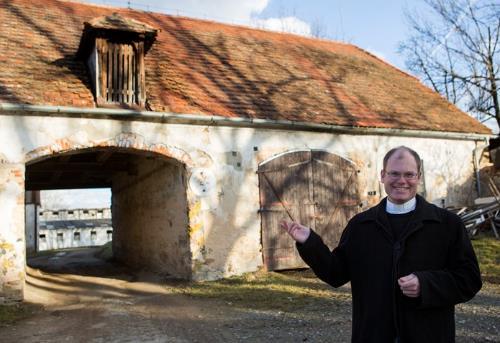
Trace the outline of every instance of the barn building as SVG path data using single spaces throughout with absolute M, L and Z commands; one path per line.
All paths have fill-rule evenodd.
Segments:
M 469 203 L 475 195 L 476 154 L 487 144 L 491 131 L 404 72 L 354 45 L 170 15 L 53 0 L 0 0 L 0 288 L 0 303 L 23 299 L 26 263 L 25 192 L 38 190 L 107 187 L 112 191 L 113 250 L 116 258 L 130 266 L 180 278 L 196 280 L 215 279 L 260 269 L 277 270 L 303 266 L 290 239 L 278 231 L 277 222 L 285 217 L 298 220 L 323 234 L 331 246 L 335 245 L 347 220 L 354 214 L 378 202 L 384 195 L 379 180 L 382 158 L 387 149 L 404 144 L 417 150 L 424 159 L 421 193 L 431 202 L 448 205 Z

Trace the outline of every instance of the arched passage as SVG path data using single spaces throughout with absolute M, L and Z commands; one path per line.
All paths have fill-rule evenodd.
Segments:
M 360 202 L 358 193 L 357 170 L 352 162 L 337 155 L 317 150 L 286 152 L 260 164 L 258 169 L 261 210 L 262 246 L 264 265 L 269 270 L 276 270 L 302 267 L 306 266 L 296 251 L 293 240 L 279 228 L 279 221 L 284 219 L 296 221 L 313 229 L 322 236 L 326 244 L 333 248 L 338 242 L 340 235 L 348 220 L 358 211 Z
M 163 145 L 144 147 L 128 135 L 124 140 L 120 139 L 89 147 L 73 146 L 57 143 L 49 147 L 43 147 L 27 155 L 33 159 L 26 161 L 25 178 L 25 190 L 63 189 L 107 187 L 111 188 L 112 198 L 111 203 L 113 231 L 113 252 L 115 259 L 135 269 L 143 269 L 170 276 L 187 279 L 191 277 L 191 257 L 188 233 L 188 210 L 186 190 L 186 163 L 190 160 L 179 150 L 173 150 Z

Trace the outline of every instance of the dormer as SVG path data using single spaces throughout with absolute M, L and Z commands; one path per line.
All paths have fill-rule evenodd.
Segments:
M 84 23 L 84 27 L 77 56 L 86 61 L 97 105 L 101 107 L 133 107 L 144 108 L 146 101 L 146 87 L 144 57 L 154 42 L 158 31 L 146 24 L 122 16 L 115 13 L 109 16 L 99 17 Z

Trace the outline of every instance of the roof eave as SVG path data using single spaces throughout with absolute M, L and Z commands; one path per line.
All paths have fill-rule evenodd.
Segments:
M 486 141 L 496 136 L 492 134 L 467 132 L 455 132 L 401 129 L 373 127 L 345 126 L 297 121 L 250 118 L 234 118 L 215 115 L 193 114 L 181 114 L 177 113 L 103 108 L 84 108 L 63 106 L 34 105 L 10 103 L 0 103 L 0 114 L 12 115 L 46 116 L 69 117 L 83 117 L 97 119 L 109 119 L 159 122 L 169 124 L 181 124 L 238 127 L 264 128 L 269 129 L 326 132 L 341 134 L 374 135 L 400 136 L 407 137 L 434 138 L 480 141 Z

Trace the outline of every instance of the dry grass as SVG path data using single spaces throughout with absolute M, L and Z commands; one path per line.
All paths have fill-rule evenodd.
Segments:
M 311 271 L 306 271 L 284 272 L 280 273 L 272 272 L 264 272 L 250 273 L 239 276 L 221 280 L 182 284 L 171 288 L 172 292 L 180 293 L 190 296 L 204 298 L 212 298 L 224 301 L 238 307 L 258 309 L 278 309 L 285 312 L 316 306 L 332 305 L 339 302 L 350 302 L 351 297 L 349 288 L 345 287 L 338 289 L 333 289 L 316 278 Z M 473 240 L 473 244 L 480 263 L 480 267 L 485 281 L 492 283 L 500 283 L 500 240 L 490 237 L 479 237 Z
M 280 273 L 274 272 L 264 272 L 250 273 L 222 280 L 191 283 L 171 288 L 173 292 L 179 292 L 186 295 L 203 298 L 212 298 L 227 302 L 236 307 L 258 309 L 276 309 L 285 312 L 296 311 L 301 308 L 319 306 L 332 305 L 339 302 L 350 302 L 351 297 L 349 288 L 333 289 L 319 280 L 309 271 L 293 271 Z
M 492 236 L 483 235 L 475 237 L 472 241 L 473 246 L 479 261 L 481 272 L 484 280 L 494 283 L 500 283 L 500 240 Z

